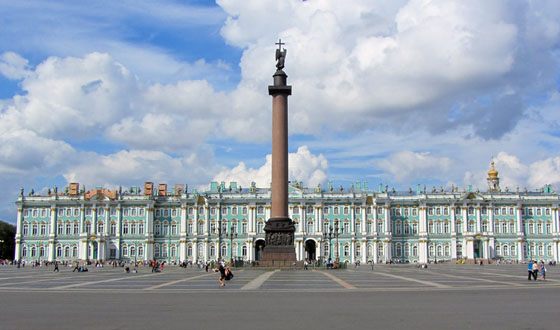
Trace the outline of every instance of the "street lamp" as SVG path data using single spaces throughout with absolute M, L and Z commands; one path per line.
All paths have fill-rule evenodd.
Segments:
M 230 256 L 231 260 L 230 263 L 233 267 L 233 239 L 236 238 L 237 238 L 237 233 L 234 233 L 234 227 L 233 224 L 230 228 L 230 231 L 227 237 L 230 239 Z
M 329 240 L 329 260 L 332 260 L 332 239 L 335 238 L 336 240 L 336 244 L 338 247 L 338 234 L 339 236 L 338 230 L 339 232 L 338 222 L 335 222 L 335 226 L 333 230 L 333 226 L 330 226 L 329 229 L 328 233 L 323 233 L 324 238 Z M 338 249 L 337 247 L 336 256 L 336 260 L 338 263 L 339 256 Z
M 2 255 L 2 249 L 4 241 L 5 240 L 0 240 L 0 259 Z

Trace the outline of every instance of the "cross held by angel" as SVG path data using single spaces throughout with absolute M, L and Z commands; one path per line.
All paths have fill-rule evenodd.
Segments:
M 286 44 L 284 43 L 282 43 L 281 39 L 278 40 L 280 41 L 275 44 L 278 45 L 278 49 L 276 49 L 276 59 L 277 63 L 276 66 L 278 70 L 282 70 L 284 68 L 285 58 L 287 53 L 287 49 L 282 49 L 282 45 Z

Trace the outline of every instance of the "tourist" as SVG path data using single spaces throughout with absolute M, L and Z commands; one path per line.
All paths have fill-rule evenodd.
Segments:
M 533 261 L 532 271 L 533 273 L 533 277 L 535 281 L 537 280 L 538 276 L 539 269 L 537 261 L 535 261 L 537 260 Z
M 533 263 L 531 259 L 528 263 L 527 269 L 528 273 L 528 280 L 531 281 L 533 274 Z
M 75 266 L 73 270 L 73 272 L 78 271 L 79 271 L 79 263 L 77 262 L 76 261 Z
M 219 263 L 219 267 L 213 271 L 221 273 L 219 278 L 218 281 L 220 287 L 224 287 L 225 286 L 226 270 L 222 263 Z
M 546 280 L 546 273 L 547 269 L 546 269 L 544 261 L 541 261 L 540 271 L 543 282 L 544 281 Z
M 58 261 L 55 261 L 54 266 L 55 266 L 53 272 L 59 272 L 59 268 Z
M 304 261 L 304 270 L 308 270 L 308 262 L 306 258 Z

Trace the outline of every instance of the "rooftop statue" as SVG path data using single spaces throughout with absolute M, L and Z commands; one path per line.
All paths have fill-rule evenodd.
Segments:
M 276 49 L 276 58 L 277 62 L 276 66 L 278 70 L 282 70 L 284 67 L 285 60 L 287 52 L 286 48 L 282 50 L 282 45 L 284 45 L 285 44 L 281 42 L 281 40 L 280 38 L 278 43 L 276 43 L 279 47 L 280 48 Z

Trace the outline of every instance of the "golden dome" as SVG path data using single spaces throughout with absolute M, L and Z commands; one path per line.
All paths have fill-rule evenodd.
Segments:
M 491 178 L 497 178 L 498 176 L 498 172 L 495 168 L 495 164 L 493 160 L 491 163 L 491 167 L 489 171 L 488 172 L 488 177 Z

